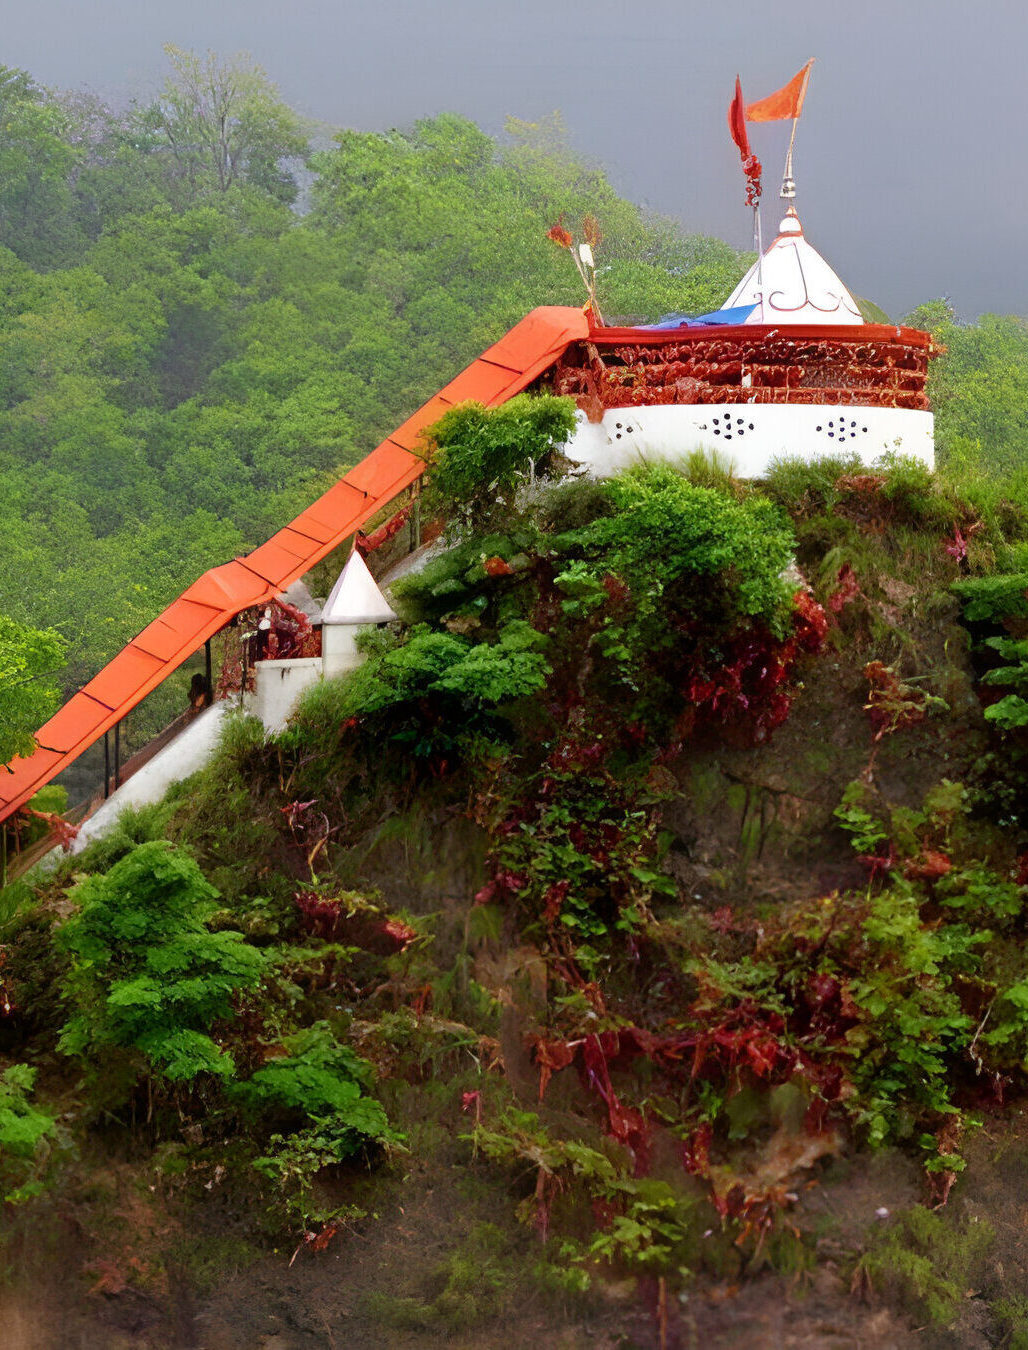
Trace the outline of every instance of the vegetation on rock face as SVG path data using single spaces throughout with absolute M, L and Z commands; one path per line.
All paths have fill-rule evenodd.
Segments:
M 898 1150 L 913 1161 L 953 1243 L 953 1263 L 927 1277 L 922 1215 L 849 1239 L 841 1259 L 857 1285 L 944 1325 L 961 1313 L 952 1289 L 990 1258 L 959 1215 L 977 1125 L 1024 1090 L 1028 1013 L 1024 984 L 1023 731 L 982 714 L 981 703 L 1018 684 L 1024 586 L 1016 570 L 1027 523 L 1014 506 L 991 512 L 903 459 L 869 472 L 843 461 L 778 465 L 763 484 L 742 485 L 704 465 L 644 467 L 606 483 L 560 477 L 566 464 L 530 462 L 498 415 L 472 409 L 448 424 L 446 454 L 506 446 L 495 471 L 510 473 L 503 513 L 461 514 L 480 489 L 473 475 L 449 482 L 454 537 L 393 589 L 402 621 L 367 635 L 365 664 L 308 692 L 286 733 L 267 744 L 254 722 L 234 721 L 209 769 L 84 853 L 74 889 L 68 870 L 7 920 L 4 989 L 26 1037 L 70 1051 L 90 1068 L 81 1120 L 119 1113 L 139 1146 L 181 1150 L 206 1185 L 216 1174 L 266 1231 L 302 1230 L 313 1249 L 339 1241 L 445 1144 L 470 1182 L 505 1189 L 539 1246 L 505 1226 L 504 1251 L 545 1298 L 574 1299 L 616 1273 L 657 1284 L 657 1323 L 676 1324 L 676 1292 L 763 1267 L 796 1272 L 819 1259 L 806 1185 L 843 1152 Z M 459 1253 L 408 1293 L 366 1295 L 360 1306 L 370 1324 L 426 1329 L 475 1325 L 489 1317 Z M 39 1153 L 19 1164 L 14 1188 L 44 1175 L 50 1082 L 37 1095 Z M 388 1158 L 407 1147 L 412 1163 L 357 1183 L 352 1161 Z M 33 971 L 51 960 L 67 1007 L 55 1010 Z M 813 590 L 785 567 L 795 554 Z

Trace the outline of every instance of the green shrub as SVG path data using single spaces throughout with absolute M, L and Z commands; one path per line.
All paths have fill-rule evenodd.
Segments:
M 368 1146 L 399 1142 L 400 1136 L 391 1130 L 382 1104 L 369 1094 L 373 1069 L 349 1048 L 336 1040 L 326 1022 L 319 1022 L 283 1040 L 287 1055 L 272 1060 L 233 1090 L 248 1111 L 292 1129 L 289 1133 L 273 1133 L 264 1154 L 255 1160 L 256 1169 L 276 1184 L 288 1211 L 308 1227 L 313 1217 L 326 1221 L 328 1213 L 313 1215 L 313 1180 L 323 1168 L 341 1163 Z
M 49 1142 L 56 1136 L 55 1118 L 30 1104 L 28 1098 L 34 1085 L 37 1070 L 25 1064 L 13 1064 L 0 1074 L 0 1203 L 16 1204 L 29 1199 L 41 1189 L 39 1174 Z
M 558 537 L 555 545 L 562 555 L 583 560 L 580 576 L 591 575 L 598 583 L 610 572 L 624 579 L 632 589 L 636 612 L 659 609 L 663 620 L 685 590 L 694 592 L 701 577 L 715 584 L 706 587 L 706 605 L 721 607 L 726 627 L 734 616 L 760 617 L 773 626 L 780 625 L 792 589 L 780 577 L 792 557 L 794 538 L 787 522 L 774 504 L 758 496 L 741 501 L 710 488 L 697 487 L 666 465 L 646 466 L 607 481 L 606 489 L 616 513 Z
M 472 402 L 453 408 L 423 434 L 429 448 L 428 500 L 450 523 L 461 522 L 468 528 L 479 529 L 490 519 L 509 516 L 517 486 L 553 470 L 555 452 L 570 438 L 576 426 L 575 407 L 572 399 L 521 394 L 492 411 Z
M 1001 624 L 1009 618 L 1019 618 L 1028 616 L 1028 573 L 1021 572 L 1007 575 L 1000 574 L 977 578 L 966 578 L 954 583 L 952 589 L 962 602 L 964 618 L 969 622 L 982 622 Z
M 761 484 L 762 490 L 774 501 L 794 517 L 804 518 L 831 513 L 844 494 L 837 485 L 841 477 L 862 472 L 864 467 L 857 455 L 844 456 L 827 456 L 808 461 L 792 457 L 772 460 Z
M 320 683 L 304 694 L 282 745 L 329 750 L 338 743 L 340 726 L 352 719 L 378 747 L 389 742 L 417 758 L 465 752 L 481 739 L 506 739 L 504 707 L 543 688 L 550 668 L 539 650 L 545 640 L 524 621 L 513 621 L 503 628 L 498 642 L 474 644 L 464 638 L 418 625 L 404 640 L 380 645 L 357 670 L 337 680 Z
M 210 932 L 206 922 L 216 910 L 217 893 L 188 854 L 166 842 L 154 841 L 138 846 L 105 874 L 87 878 L 71 892 L 80 909 L 60 930 L 58 940 L 73 958 L 64 993 L 75 1011 L 63 1030 L 60 1046 L 67 1053 L 98 1062 L 113 1050 L 138 1052 L 155 1073 L 171 1080 L 191 1080 L 202 1072 L 227 1077 L 234 1073 L 233 1059 L 208 1034 L 212 1023 L 231 1016 L 233 995 L 258 983 L 267 959 L 234 931 Z

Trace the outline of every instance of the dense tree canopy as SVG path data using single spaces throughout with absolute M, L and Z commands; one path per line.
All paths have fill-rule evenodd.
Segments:
M 0 766 L 16 755 L 30 752 L 34 743 L 32 733 L 56 709 L 57 701 L 53 677 L 61 666 L 65 645 L 60 635 L 52 630 L 42 631 L 19 624 L 0 613 Z
M 945 355 L 935 362 L 931 375 L 930 389 L 936 411 L 936 438 L 941 460 L 961 467 L 971 467 L 995 474 L 1016 474 L 1028 469 L 1028 322 L 1020 316 L 987 314 L 974 323 L 959 323 L 947 302 L 939 299 L 920 306 L 907 321 L 931 331 L 947 349 Z

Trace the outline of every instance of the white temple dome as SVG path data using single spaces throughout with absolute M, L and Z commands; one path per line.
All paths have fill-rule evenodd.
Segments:
M 854 298 L 829 265 L 806 240 L 799 219 L 791 207 L 780 224 L 778 235 L 748 272 L 725 303 L 724 308 L 752 305 L 756 307 L 745 322 L 750 324 L 858 325 L 864 322 Z

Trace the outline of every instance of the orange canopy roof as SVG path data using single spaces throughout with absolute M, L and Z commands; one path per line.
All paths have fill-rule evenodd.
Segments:
M 33 754 L 0 767 L 0 822 L 7 818 L 112 727 L 243 609 L 268 601 L 330 553 L 422 474 L 425 464 L 414 452 L 420 433 L 454 405 L 471 400 L 496 407 L 527 387 L 573 342 L 589 337 L 588 315 L 576 308 L 546 307 L 536 309 L 454 379 L 363 460 L 292 521 L 252 553 L 207 571 L 176 599 L 37 731 L 38 747 Z

